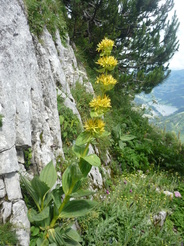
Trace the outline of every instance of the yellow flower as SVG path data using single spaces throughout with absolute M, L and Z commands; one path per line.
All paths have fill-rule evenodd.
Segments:
M 98 77 L 97 78 L 96 84 L 97 83 L 99 83 L 103 85 L 106 90 L 111 90 L 117 82 L 117 80 L 113 78 L 113 76 L 109 74 L 110 75 L 106 75 L 102 74 Z
M 84 126 L 85 130 L 89 132 L 93 135 L 98 135 L 99 133 L 99 135 L 103 133 L 106 130 L 104 129 L 105 123 L 100 119 L 99 119 L 93 118 L 95 119 L 90 119 L 85 122 Z
M 107 38 L 103 39 L 97 46 L 97 51 L 99 52 L 103 52 L 101 53 L 102 57 L 104 55 L 110 55 L 113 47 L 114 45 L 114 41 L 111 40 Z
M 111 101 L 106 95 L 102 98 L 99 96 L 95 98 L 89 103 L 90 107 L 94 109 L 97 113 L 98 111 L 98 114 L 102 114 L 106 112 L 111 106 Z
M 99 58 L 97 62 L 96 63 L 103 67 L 104 68 L 106 69 L 104 70 L 108 70 L 110 71 L 114 69 L 114 68 L 117 64 L 118 63 L 116 59 L 112 56 L 106 56 Z

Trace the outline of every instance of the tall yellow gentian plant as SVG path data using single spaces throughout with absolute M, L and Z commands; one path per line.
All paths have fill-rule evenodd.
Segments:
M 100 85 L 99 94 L 90 103 L 91 113 L 90 111 L 91 118 L 86 121 L 84 125 L 84 131 L 79 135 L 73 148 L 74 152 L 80 161 L 70 165 L 65 171 L 62 176 L 62 186 L 56 186 L 55 190 L 53 188 L 57 180 L 57 173 L 51 161 L 42 171 L 39 177 L 35 177 L 30 181 L 25 177 L 21 176 L 21 179 L 27 191 L 34 201 L 37 209 L 33 208 L 29 209 L 28 216 L 31 223 L 32 238 L 30 245 L 76 245 L 80 245 L 80 236 L 69 226 L 64 224 L 64 219 L 83 216 L 96 206 L 96 202 L 82 198 L 91 194 L 91 191 L 85 190 L 81 190 L 81 182 L 83 178 L 87 176 L 93 166 L 99 167 L 101 164 L 100 158 L 95 154 L 88 154 L 89 150 L 89 144 L 93 142 L 96 139 L 108 135 L 108 134 L 105 130 L 105 124 L 103 120 L 103 116 L 111 107 L 111 102 L 105 92 L 113 88 L 117 81 L 112 77 L 111 72 L 117 64 L 117 60 L 110 54 L 114 45 L 113 41 L 106 38 L 98 45 L 97 51 L 100 52 L 100 57 L 97 63 L 101 67 L 99 70 L 100 74 L 95 82 Z M 61 200 L 61 196 L 65 197 Z

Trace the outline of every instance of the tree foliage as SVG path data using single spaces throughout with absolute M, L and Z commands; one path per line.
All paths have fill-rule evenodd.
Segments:
M 118 57 L 120 75 L 119 82 L 119 86 L 133 87 L 137 91 L 141 91 L 150 92 L 152 88 L 164 80 L 169 74 L 169 61 L 177 50 L 179 46 L 176 33 L 179 23 L 175 12 L 172 19 L 168 20 L 168 13 L 174 8 L 174 0 L 165 0 L 164 2 L 160 0 L 68 0 L 63 0 L 68 12 L 68 23 L 71 40 L 82 47 L 93 60 L 97 54 L 94 51 L 97 44 L 100 40 L 106 36 L 116 41 L 116 57 Z

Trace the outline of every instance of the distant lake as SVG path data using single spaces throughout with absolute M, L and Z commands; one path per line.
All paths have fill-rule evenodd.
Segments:
M 151 106 L 158 112 L 163 116 L 168 116 L 172 114 L 178 110 L 178 108 L 174 106 L 170 106 L 161 104 L 152 104 Z

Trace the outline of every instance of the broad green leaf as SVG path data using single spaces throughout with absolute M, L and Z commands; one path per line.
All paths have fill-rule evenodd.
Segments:
M 120 140 L 124 141 L 124 142 L 132 140 L 136 138 L 136 136 L 130 135 L 124 135 L 120 137 Z
M 52 202 L 53 198 L 50 192 L 46 194 L 44 201 L 44 207 L 49 206 Z
M 21 181 L 25 187 L 30 196 L 31 196 L 35 203 L 38 208 L 39 210 L 40 208 L 39 201 L 39 197 L 36 192 L 32 186 L 30 181 L 25 177 L 24 177 L 21 175 L 20 174 L 21 180 Z
M 59 215 L 59 207 L 58 209 L 55 203 L 53 207 L 53 213 L 52 211 L 53 217 L 58 217 Z
M 53 187 L 57 180 L 57 173 L 54 166 L 52 161 L 48 163 L 41 172 L 40 176 L 40 180 L 47 184 L 50 189 Z
M 49 241 L 46 239 L 44 239 L 38 238 L 36 244 L 37 242 L 37 246 L 49 246 Z
M 63 239 L 63 230 L 61 228 L 57 227 L 58 228 L 49 229 L 48 231 L 49 237 L 49 241 L 52 241 L 53 244 L 53 240 L 58 246 L 60 245 L 64 246 L 65 244 L 63 243 L 65 243 Z
M 77 232 L 78 231 L 73 230 L 72 228 L 68 228 L 65 232 L 65 236 L 66 234 L 68 238 L 73 240 L 77 242 L 83 241 L 82 240 L 80 236 Z
M 80 157 L 79 166 L 81 171 L 84 177 L 86 177 L 90 171 L 92 167 L 85 159 L 81 158 Z
M 57 208 L 59 208 L 61 204 L 61 196 L 64 194 L 63 189 L 62 187 L 57 187 L 59 188 L 54 188 L 56 189 L 52 190 L 51 195 L 54 202 Z
M 92 140 L 93 138 L 89 132 L 83 131 L 85 132 L 83 132 L 78 136 L 76 140 L 75 145 L 79 146 L 84 145 Z
M 44 197 L 46 194 L 50 189 L 47 184 L 40 180 L 39 177 L 35 176 L 31 181 L 31 184 L 33 188 L 35 191 L 35 192 L 39 197 L 41 201 L 42 201 Z
M 62 186 L 65 194 L 68 194 L 72 192 L 75 185 L 82 177 L 82 172 L 81 174 L 79 167 L 78 169 L 78 165 L 73 164 L 71 165 L 67 168 L 62 176 Z
M 68 238 L 64 238 L 64 246 L 80 246 L 82 245 L 78 242 Z
M 84 152 L 86 146 L 84 145 L 80 146 L 74 145 L 72 148 L 73 152 L 75 153 L 78 158 L 81 158 L 79 157 L 83 156 Z M 89 150 L 89 148 L 86 154 L 87 155 Z
M 35 236 L 39 234 L 39 230 L 40 231 L 38 227 L 32 226 L 30 232 L 31 230 L 31 236 Z
M 85 196 L 87 196 L 95 194 L 95 192 L 88 190 L 80 190 L 76 192 L 71 194 L 70 196 L 74 198 L 79 198 Z
M 37 238 L 33 238 L 35 239 L 31 239 L 29 246 L 36 246 L 36 244 Z
M 81 179 L 78 181 L 77 181 L 72 191 L 74 193 L 78 191 L 81 187 Z
M 121 140 L 119 140 L 119 147 L 120 149 L 124 149 L 124 147 L 128 144 L 125 143 Z
M 101 161 L 99 157 L 95 154 L 92 154 L 85 157 L 80 158 L 83 159 L 91 165 L 94 166 L 99 167 L 101 165 Z
M 32 208 L 28 211 L 28 217 L 31 223 L 35 222 L 35 221 L 39 222 L 44 220 L 45 219 L 49 217 L 49 213 L 50 211 L 49 207 L 44 208 L 40 213 L 36 213 L 38 212 Z
M 69 218 L 83 216 L 85 215 L 93 209 L 97 204 L 97 202 L 89 200 L 72 200 L 67 203 L 63 209 L 60 215 L 61 218 Z

